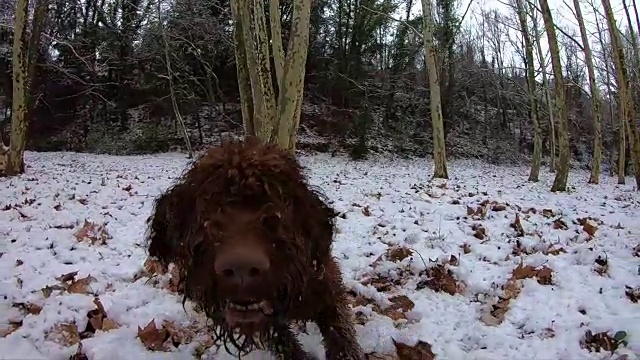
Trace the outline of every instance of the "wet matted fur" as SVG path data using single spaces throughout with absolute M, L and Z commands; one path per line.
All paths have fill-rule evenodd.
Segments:
M 262 144 L 253 137 L 242 141 L 228 141 L 204 153 L 180 179 L 155 201 L 154 210 L 148 221 L 149 255 L 155 257 L 165 265 L 173 262 L 181 271 L 180 291 L 184 293 L 184 298 L 196 302 L 213 322 L 216 340 L 222 342 L 228 353 L 245 354 L 257 348 L 266 349 L 285 360 L 313 359 L 302 347 L 291 329 L 292 323 L 298 321 L 315 321 L 322 332 L 327 360 L 361 360 L 365 358 L 356 338 L 352 314 L 346 300 L 346 292 L 339 267 L 331 254 L 336 214 L 319 190 L 308 185 L 301 167 L 293 155 L 273 145 Z M 221 242 L 242 242 L 247 231 L 274 250 L 269 253 L 271 266 L 268 271 L 267 296 L 271 308 L 266 325 L 247 332 L 232 328 L 225 319 L 224 311 L 229 302 L 219 285 L 213 265 L 217 247 Z M 231 233 L 236 228 L 246 229 L 242 235 Z M 230 226 L 238 221 L 245 221 L 237 227 Z

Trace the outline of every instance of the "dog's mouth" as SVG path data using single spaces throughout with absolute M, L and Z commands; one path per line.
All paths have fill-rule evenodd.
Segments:
M 273 308 L 269 302 L 265 300 L 251 299 L 244 299 L 240 300 L 231 300 L 227 301 L 224 312 L 226 320 L 230 326 L 234 327 L 253 324 L 257 325 L 264 322 L 267 318 L 273 314 Z

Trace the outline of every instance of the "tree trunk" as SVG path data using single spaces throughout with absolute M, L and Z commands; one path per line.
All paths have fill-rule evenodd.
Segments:
M 531 116 L 534 132 L 534 144 L 532 164 L 528 181 L 536 182 L 539 181 L 539 174 L 541 162 L 542 135 L 538 117 L 538 103 L 536 93 L 536 84 L 534 67 L 533 46 L 529 35 L 529 31 L 523 0 L 516 0 L 516 4 L 522 35 L 524 40 L 526 61 L 527 81 L 531 111 Z
M 256 135 L 264 142 L 272 142 L 292 152 L 295 148 L 295 134 L 299 125 L 303 94 L 305 68 L 308 50 L 311 0 L 295 0 L 293 4 L 292 21 L 288 47 L 285 56 L 282 44 L 282 35 L 278 0 L 271 0 L 270 5 L 269 27 L 264 12 L 264 4 L 259 0 L 250 0 L 246 1 L 232 0 L 231 7 L 234 20 L 234 37 L 236 45 L 236 61 L 245 135 Z M 274 59 L 275 83 L 274 85 L 270 60 L 272 55 Z
M 547 76 L 547 68 L 544 59 L 544 55 L 541 44 L 541 35 L 538 28 L 538 19 L 533 15 L 535 12 L 535 8 L 530 2 L 530 11 L 535 39 L 537 54 L 540 63 L 542 75 L 542 85 L 544 89 L 545 98 L 547 109 L 549 116 L 549 154 L 550 158 L 549 167 L 550 172 L 555 172 L 556 168 L 556 139 L 555 122 L 553 102 L 552 103 L 551 93 Z
M 602 160 L 602 146 L 601 123 L 601 99 L 598 87 L 597 87 L 592 55 L 590 47 L 588 35 L 585 26 L 579 2 L 579 0 L 573 0 L 574 6 L 582 40 L 588 75 L 590 91 L 592 99 L 592 108 L 594 115 L 594 150 L 589 183 L 595 184 L 599 184 L 599 179 Z
M 430 109 L 433 132 L 433 152 L 435 167 L 433 177 L 447 179 L 448 175 L 446 163 L 446 153 L 442 113 L 439 74 L 436 49 L 434 42 L 433 33 L 434 23 L 432 15 L 432 7 L 431 0 L 422 0 L 423 18 L 423 39 L 429 80 L 430 96 Z
M 14 28 L 14 34 L 12 52 L 12 68 L 13 82 L 12 111 L 10 145 L 7 166 L 4 173 L 9 176 L 17 175 L 24 172 L 24 151 L 26 143 L 28 100 L 29 85 L 28 70 L 28 49 L 26 36 L 27 32 L 28 18 L 28 12 L 29 0 L 18 0 L 15 17 Z
M 558 123 L 558 135 L 559 155 L 556 175 L 550 191 L 566 191 L 568 177 L 570 166 L 570 149 L 568 129 L 568 117 L 565 99 L 565 87 L 558 43 L 553 19 L 549 5 L 547 0 L 539 0 L 548 40 L 553 69 L 555 90 L 555 112 Z
M 234 26 L 233 31 L 234 35 L 235 55 L 237 75 L 243 123 L 244 131 L 245 135 L 252 136 L 257 135 L 257 128 L 254 119 L 254 107 L 248 63 L 247 51 L 251 51 L 251 49 L 247 49 L 244 39 L 244 23 L 240 19 L 240 7 L 239 0 L 231 0 L 231 10 L 234 21 Z
M 629 140 L 631 151 L 631 157 L 633 164 L 636 183 L 636 189 L 640 192 L 640 140 L 638 137 L 638 131 L 635 119 L 635 112 L 632 98 L 629 87 L 629 79 L 626 66 L 626 61 L 623 47 L 621 39 L 609 0 L 602 0 L 602 4 L 604 8 L 613 48 L 616 71 L 618 75 L 619 83 L 618 92 L 619 98 L 619 102 L 621 109 L 622 117 L 626 122 L 626 128 Z

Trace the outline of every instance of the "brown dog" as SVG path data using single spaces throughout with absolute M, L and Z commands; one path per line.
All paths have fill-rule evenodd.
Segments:
M 214 323 L 216 340 L 222 342 L 230 354 L 233 346 L 240 356 L 259 347 L 285 359 L 314 359 L 302 347 L 291 329 L 291 323 L 298 321 L 315 321 L 323 334 L 327 360 L 363 360 L 365 355 L 358 344 L 339 266 L 331 254 L 336 213 L 325 202 L 321 193 L 309 186 L 295 157 L 273 145 L 264 145 L 253 137 L 241 142 L 229 141 L 208 151 L 177 182 L 154 202 L 154 214 L 149 219 L 149 255 L 157 258 L 164 264 L 174 263 L 180 269 L 184 296 L 201 306 Z

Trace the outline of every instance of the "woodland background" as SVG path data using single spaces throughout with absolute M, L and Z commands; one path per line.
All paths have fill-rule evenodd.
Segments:
M 36 53 L 30 94 L 34 102 L 28 113 L 27 149 L 38 151 L 80 151 L 116 154 L 138 154 L 183 149 L 185 143 L 176 114 L 184 119 L 193 148 L 200 149 L 231 133 L 243 133 L 235 62 L 232 18 L 229 0 L 50 0 Z M 373 151 L 388 151 L 405 155 L 428 156 L 432 151 L 432 126 L 429 114 L 429 88 L 422 37 L 422 17 L 418 0 L 314 0 L 312 4 L 304 94 L 297 148 L 321 151 L 348 151 L 354 159 Z M 481 158 L 494 163 L 521 161 L 533 151 L 533 134 L 523 39 L 514 1 L 500 5 L 501 9 L 461 0 L 434 0 L 434 40 L 440 56 L 440 83 L 447 156 Z M 578 28 L 557 25 L 566 95 L 572 161 L 587 168 L 593 152 L 594 116 Z M 598 1 L 581 1 L 582 11 L 592 18 L 589 36 L 602 104 L 603 169 L 614 175 L 620 136 L 618 81 L 607 24 Z M 550 108 L 545 100 L 546 88 L 553 92 L 553 78 L 542 16 L 528 3 L 528 24 L 533 40 L 543 38 L 541 53 L 534 50 L 538 107 L 545 159 L 550 155 Z M 12 20 L 16 4 L 10 0 L 0 0 L 0 55 L 0 117 L 6 145 L 11 117 L 12 80 L 11 71 Z M 626 53 L 631 88 L 638 90 L 638 62 L 631 43 L 637 38 L 637 11 L 631 3 L 631 17 L 627 23 L 621 8 L 615 9 Z M 279 2 L 284 45 L 288 40 L 293 8 L 290 0 Z M 640 91 L 633 92 L 635 108 L 640 109 Z M 171 86 L 175 92 L 177 113 L 171 103 Z M 566 14 L 572 7 L 566 4 L 556 7 Z M 173 73 L 168 74 L 167 58 Z

